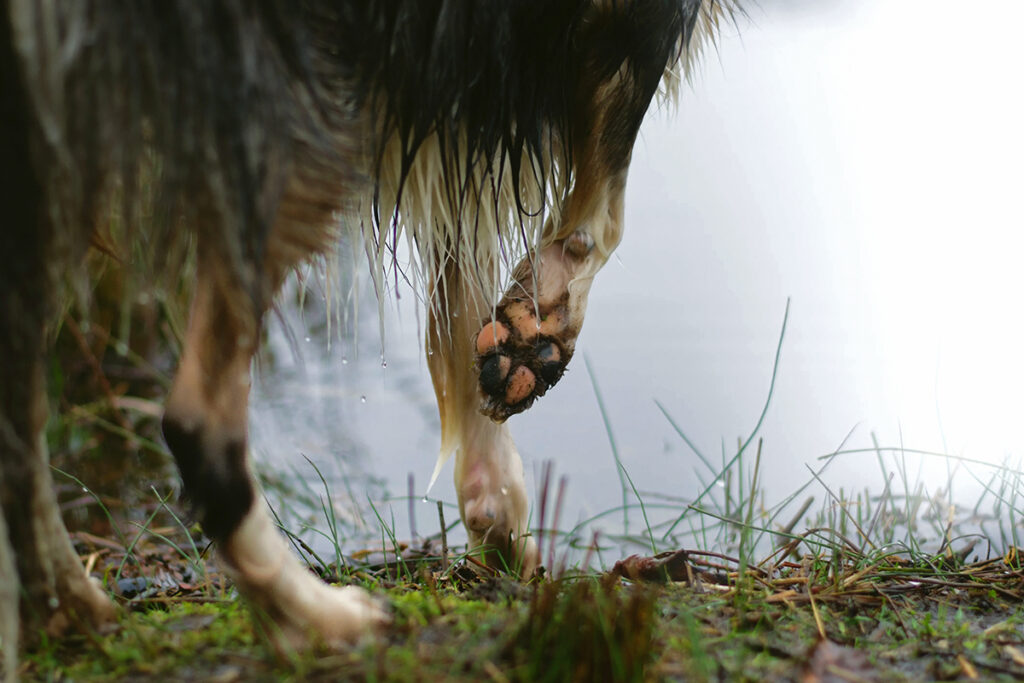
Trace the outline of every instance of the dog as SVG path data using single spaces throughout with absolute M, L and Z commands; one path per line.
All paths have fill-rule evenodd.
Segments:
M 561 378 L 581 328 L 591 282 L 622 237 L 625 178 L 638 129 L 654 97 L 674 89 L 691 60 L 735 7 L 726 0 L 288 0 L 140 1 L 0 0 L 0 208 L 0 502 L 0 636 L 10 679 L 20 634 L 102 625 L 114 616 L 111 601 L 84 573 L 59 516 L 41 433 L 46 414 L 44 374 L 48 333 L 66 273 L 77 270 L 97 222 L 114 213 L 156 257 L 142 268 L 155 267 L 167 246 L 194 240 L 197 262 L 193 301 L 180 364 L 164 408 L 163 433 L 198 518 L 241 592 L 290 644 L 348 644 L 387 620 L 383 611 L 361 589 L 325 586 L 291 555 L 259 497 L 247 454 L 247 394 L 263 316 L 292 268 L 322 254 L 347 231 L 362 242 L 377 278 L 399 274 L 394 250 L 404 238 L 419 256 L 407 276 L 426 295 L 428 359 L 442 423 L 441 455 L 454 454 L 458 503 L 470 543 L 489 563 L 530 573 L 539 561 L 535 542 L 529 537 L 523 468 L 504 421 L 544 395 Z

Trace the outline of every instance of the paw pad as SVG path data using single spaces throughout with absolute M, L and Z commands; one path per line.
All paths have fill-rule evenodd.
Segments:
M 553 306 L 542 312 L 539 324 L 534 307 L 529 301 L 513 300 L 498 309 L 495 319 L 485 324 L 476 336 L 477 365 L 479 372 L 479 385 L 484 398 L 483 412 L 499 422 L 526 409 L 561 378 L 571 353 L 557 337 L 565 328 L 565 315 L 562 306 Z

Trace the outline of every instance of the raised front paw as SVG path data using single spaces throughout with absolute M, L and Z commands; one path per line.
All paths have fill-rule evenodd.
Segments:
M 498 307 L 495 318 L 483 326 L 476 338 L 477 366 L 479 373 L 479 384 L 484 400 L 481 410 L 490 417 L 499 422 L 528 408 L 561 378 L 573 351 L 562 338 L 568 317 L 565 299 L 552 304 L 535 306 L 532 301 L 506 298 Z

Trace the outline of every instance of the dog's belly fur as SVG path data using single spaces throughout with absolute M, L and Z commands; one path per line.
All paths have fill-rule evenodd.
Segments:
M 47 330 L 65 271 L 79 263 L 97 219 L 115 211 L 151 250 L 194 238 L 197 256 L 195 292 L 183 355 L 165 408 L 164 433 L 195 511 L 242 591 L 285 643 L 349 643 L 387 618 L 362 591 L 330 589 L 302 568 L 273 527 L 248 466 L 246 413 L 250 366 L 264 313 L 291 268 L 327 250 L 343 230 L 360 236 L 376 273 L 393 275 L 395 242 L 406 235 L 419 255 L 413 278 L 428 296 L 430 365 L 442 421 L 442 454 L 456 454 L 455 476 L 462 520 L 485 561 L 529 573 L 539 558 L 527 531 L 527 499 L 519 458 L 503 420 L 529 406 L 560 378 L 579 334 L 591 281 L 621 239 L 625 175 L 640 122 L 666 73 L 682 69 L 729 5 L 715 0 L 537 0 L 509 3 L 379 0 L 95 2 L 0 0 L 0 204 L 5 214 L 0 239 L 0 631 L 8 676 L 13 674 L 18 635 L 110 620 L 112 604 L 86 576 L 68 541 L 54 498 L 41 432 L 45 418 L 44 368 Z M 501 294 L 502 275 L 511 271 L 513 283 Z

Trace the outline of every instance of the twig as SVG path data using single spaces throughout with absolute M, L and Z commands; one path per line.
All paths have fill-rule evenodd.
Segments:
M 440 524 L 440 530 L 442 546 L 441 560 L 442 572 L 447 572 L 448 568 L 448 547 L 447 534 L 442 501 L 438 499 L 437 506 Z

